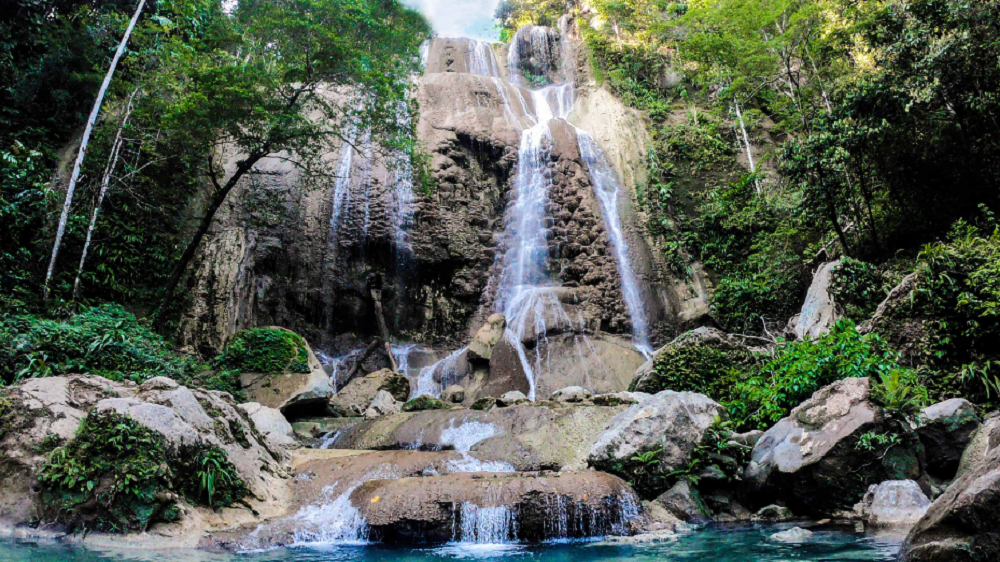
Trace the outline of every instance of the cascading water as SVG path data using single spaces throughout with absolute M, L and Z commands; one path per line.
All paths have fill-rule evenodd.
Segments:
M 468 52 L 469 62 L 468 66 L 470 74 L 492 77 L 500 77 L 500 70 L 491 44 L 485 41 L 469 40 L 468 47 Z
M 540 82 L 547 82 L 549 73 L 553 70 L 552 61 L 556 58 L 552 48 L 552 32 L 550 28 L 542 26 L 527 25 L 519 28 L 512 39 L 508 53 L 508 69 L 509 81 L 513 84 L 522 85 Z M 534 61 L 533 65 L 525 65 L 525 61 Z
M 456 507 L 455 520 L 453 527 L 453 542 L 457 543 L 483 545 L 500 545 L 513 544 L 517 542 L 518 527 L 515 511 L 505 506 L 489 507 L 480 507 L 474 504 L 466 502 Z
M 425 394 L 438 397 L 444 388 L 457 381 L 457 366 L 459 357 L 469 348 L 467 346 L 453 352 L 442 360 L 421 369 L 415 381 L 411 381 L 411 399 Z
M 606 157 L 591 135 L 585 131 L 577 129 L 577 136 L 581 154 L 589 169 L 592 181 L 616 256 L 617 268 L 621 282 L 623 297 L 631 319 L 634 342 L 636 346 L 647 358 L 651 356 L 652 350 L 646 315 L 643 305 L 640 287 L 628 253 L 628 246 L 622 227 L 619 211 L 619 182 Z
M 444 429 L 441 433 L 440 442 L 444 445 L 450 445 L 461 455 L 463 459 L 450 461 L 447 466 L 451 472 L 515 472 L 515 468 L 508 463 L 496 461 L 482 461 L 471 456 L 470 452 L 473 446 L 500 433 L 494 425 L 475 421 L 466 421 L 455 427 L 455 419 L 451 419 L 449 427 Z

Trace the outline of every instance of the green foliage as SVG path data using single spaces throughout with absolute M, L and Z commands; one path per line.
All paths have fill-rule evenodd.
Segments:
M 883 280 L 878 271 L 877 267 L 872 264 L 848 257 L 843 257 L 839 266 L 833 269 L 829 290 L 836 303 L 844 308 L 845 316 L 857 320 L 868 319 L 888 292 L 884 286 Z
M 407 412 L 411 412 L 427 410 L 451 409 L 451 406 L 442 401 L 431 396 L 424 394 L 406 402 L 402 407 L 402 411 Z
M 144 529 L 164 513 L 166 506 L 157 493 L 169 488 L 172 474 L 164 443 L 159 435 L 141 426 L 129 418 L 113 413 L 100 414 L 92 413 L 82 423 L 75 438 L 66 446 L 53 452 L 39 474 L 43 501 L 56 520 L 97 530 L 121 532 Z
M 646 46 L 638 45 L 616 45 L 613 39 L 606 34 L 592 29 L 588 26 L 580 26 L 585 43 L 592 70 L 597 77 L 603 80 L 606 85 L 628 105 L 640 109 L 650 111 L 655 118 L 662 120 L 669 111 L 670 93 L 661 86 L 661 76 L 666 69 L 668 61 L 663 55 Z
M 487 410 L 496 405 L 497 399 L 493 397 L 484 397 L 476 400 L 470 407 L 472 410 L 483 411 Z
M 734 399 L 727 405 L 732 418 L 748 429 L 766 429 L 788 414 L 791 409 L 807 399 L 820 388 L 838 380 L 855 377 L 868 377 L 875 382 L 900 369 L 898 353 L 890 349 L 883 339 L 876 334 L 861 335 L 850 320 L 840 320 L 832 328 L 830 332 L 813 341 L 795 342 L 779 347 L 773 360 L 762 367 L 760 373 L 736 385 L 733 391 Z M 906 380 L 911 380 L 908 373 L 899 373 Z
M 240 332 L 233 336 L 222 354 L 216 360 L 217 366 L 224 370 L 231 370 L 248 373 L 267 373 L 271 374 L 294 373 L 309 373 L 308 350 L 302 337 L 290 331 L 278 328 L 254 328 Z
M 899 434 L 895 433 L 882 433 L 874 431 L 869 431 L 859 436 L 855 446 L 856 449 L 869 452 L 879 451 L 883 454 L 893 447 L 900 444 L 901 440 Z
M 735 383 L 756 374 L 759 367 L 759 358 L 744 347 L 716 342 L 710 342 L 703 344 L 688 344 L 670 345 L 656 358 L 651 375 L 640 382 L 629 390 L 653 393 L 665 390 L 702 392 L 716 401 L 724 402 L 729 400 Z
M 241 501 L 248 495 L 249 491 L 238 475 L 225 452 L 217 447 L 211 447 L 202 450 L 196 461 L 196 468 L 194 472 L 197 489 L 192 491 L 192 486 L 188 486 L 188 496 L 196 502 L 204 503 L 210 506 L 229 506 Z
M 39 479 L 47 517 L 71 526 L 110 532 L 142 531 L 155 521 L 169 521 L 177 516 L 173 492 L 181 492 L 194 503 L 212 506 L 228 506 L 243 500 L 249 492 L 223 450 L 213 447 L 181 453 L 181 458 L 174 458 L 168 451 L 160 435 L 144 427 L 128 417 L 114 412 L 93 412 L 85 418 L 73 439 L 63 447 L 54 450 L 42 468 Z M 190 453 L 192 460 L 184 460 Z
M 882 374 L 879 380 L 872 384 L 871 394 L 874 401 L 883 406 L 884 410 L 893 415 L 905 416 L 915 414 L 929 403 L 928 391 L 920 382 L 915 372 L 911 370 L 901 369 L 893 369 L 887 374 Z
M 143 381 L 154 376 L 165 376 L 182 380 L 196 369 L 197 365 L 192 359 L 179 356 L 168 343 L 119 305 L 108 304 L 93 308 L 71 316 L 65 321 L 53 320 L 31 315 L 0 315 L 0 381 L 9 384 L 24 378 L 60 375 L 75 373 L 100 375 L 115 380 Z

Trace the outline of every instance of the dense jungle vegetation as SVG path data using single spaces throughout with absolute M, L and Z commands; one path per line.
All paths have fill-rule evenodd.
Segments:
M 673 270 L 683 278 L 696 260 L 708 267 L 714 284 L 713 321 L 727 330 L 777 344 L 760 356 L 691 356 L 698 368 L 662 373 L 668 387 L 716 388 L 741 425 L 767 427 L 824 383 L 848 376 L 874 376 L 888 393 L 903 386 L 919 399 L 963 395 L 983 405 L 999 403 L 1000 241 L 994 216 L 1000 197 L 1000 2 L 953 0 L 595 0 L 571 6 L 585 44 L 589 75 L 645 115 L 652 138 L 640 198 L 647 227 Z M 424 18 L 393 0 L 244 0 L 232 5 L 205 0 L 158 0 L 145 4 L 101 108 L 67 219 L 58 260 L 50 258 L 79 141 L 103 79 L 137 4 L 102 0 L 6 0 L 0 25 L 0 385 L 28 377 L 81 371 L 140 380 L 159 373 L 236 392 L 231 373 L 247 360 L 235 352 L 216 360 L 219 373 L 200 380 L 209 359 L 180 357 L 168 341 L 172 296 L 217 208 L 259 159 L 285 150 L 300 155 L 299 167 L 309 173 L 329 143 L 344 139 L 346 123 L 359 123 L 392 148 L 416 151 L 408 112 L 407 79 L 419 66 L 419 46 L 430 33 Z M 817 341 L 787 343 L 778 335 L 799 308 L 817 265 L 841 258 L 833 288 L 847 318 Z M 497 10 L 503 39 L 528 22 L 553 26 L 567 4 L 550 0 L 503 0 Z M 894 288 L 908 278 L 912 296 L 863 334 L 857 329 Z M 246 154 L 234 169 L 222 170 L 217 152 L 227 146 Z M 366 93 L 346 101 L 333 92 L 343 85 Z M 708 371 L 733 384 L 702 380 Z M 280 333 L 266 337 L 299 348 Z

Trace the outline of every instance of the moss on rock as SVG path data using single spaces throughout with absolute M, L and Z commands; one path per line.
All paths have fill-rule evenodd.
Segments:
M 484 397 L 478 399 L 471 405 L 471 409 L 476 410 L 482 411 L 487 410 L 496 404 L 497 400 L 495 397 Z
M 378 390 L 386 390 L 392 395 L 394 399 L 400 402 L 405 402 L 410 393 L 410 384 L 408 379 L 404 376 L 398 373 L 393 373 L 379 386 Z
M 430 410 L 450 409 L 451 406 L 440 400 L 429 395 L 424 394 L 405 403 L 402 407 L 402 411 L 407 412 Z
M 238 333 L 233 337 L 217 361 L 219 367 L 225 370 L 234 370 L 244 373 L 265 373 L 269 374 L 296 373 L 310 373 L 308 348 L 304 339 L 293 332 L 281 328 L 267 327 L 249 329 Z

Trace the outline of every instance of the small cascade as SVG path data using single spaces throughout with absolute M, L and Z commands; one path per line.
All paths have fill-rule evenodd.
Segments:
M 615 254 L 624 300 L 631 319 L 634 344 L 648 358 L 653 354 L 649 331 L 639 283 L 631 263 L 627 241 L 623 232 L 619 208 L 619 200 L 620 188 L 618 180 L 605 155 L 589 133 L 577 128 L 577 136 L 581 154 L 589 169 L 591 178 Z
M 358 482 L 328 503 L 321 503 L 304 506 L 291 518 L 299 525 L 293 533 L 293 544 L 369 544 L 369 527 L 357 508 L 351 504 L 350 496 L 363 482 Z M 323 491 L 329 493 L 328 489 Z
M 330 378 L 330 382 L 335 394 L 340 388 L 340 381 L 347 373 L 347 369 L 348 365 L 352 365 L 354 361 L 363 351 L 363 349 L 356 349 L 337 357 L 332 357 L 320 351 L 315 352 L 317 358 L 329 374 Z
M 499 434 L 497 428 L 491 424 L 474 421 L 467 421 L 456 427 L 455 419 L 451 419 L 449 427 L 444 429 L 441 433 L 440 442 L 444 445 L 450 445 L 461 455 L 462 459 L 449 461 L 448 467 L 451 472 L 515 472 L 515 468 L 508 463 L 496 461 L 481 461 L 471 456 L 470 452 L 473 446 L 489 438 Z
M 411 399 L 425 394 L 438 397 L 443 389 L 458 381 L 457 368 L 459 358 L 469 347 L 463 347 L 437 362 L 421 369 L 415 381 L 411 381 Z
M 343 432 L 343 429 L 340 430 L 328 432 L 324 434 L 321 438 L 319 449 L 329 449 L 333 447 L 337 440 Z
M 469 40 L 468 45 L 468 68 L 470 74 L 498 78 L 501 76 L 499 66 L 494 53 L 491 43 L 483 41 L 473 40 Z
M 472 503 L 465 502 L 456 507 L 455 520 L 453 526 L 453 542 L 465 544 L 490 545 L 502 545 L 513 544 L 517 542 L 518 530 L 516 515 L 513 509 L 505 506 L 491 507 L 480 507 Z
M 411 351 L 416 348 L 416 344 L 393 344 L 390 348 L 397 366 L 397 371 L 405 376 L 409 376 L 409 360 Z
M 402 269 L 404 260 L 412 251 L 410 241 L 410 230 L 412 226 L 415 200 L 413 164 L 410 156 L 406 151 L 398 150 L 391 157 L 389 165 L 389 171 L 393 188 L 390 195 L 391 199 L 389 207 L 390 221 L 393 226 L 394 235 L 393 248 L 397 268 Z M 412 119 L 408 105 L 404 102 L 400 102 L 396 109 L 396 120 L 401 129 L 408 129 Z
M 350 141 L 343 144 L 337 168 L 337 173 L 334 185 L 333 203 L 330 221 L 330 229 L 335 241 L 339 231 L 340 225 L 344 212 L 351 207 L 351 174 L 354 158 L 354 134 L 349 130 L 347 137 Z

